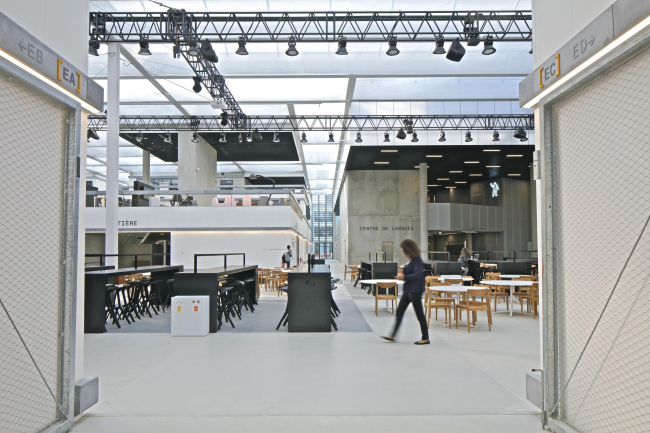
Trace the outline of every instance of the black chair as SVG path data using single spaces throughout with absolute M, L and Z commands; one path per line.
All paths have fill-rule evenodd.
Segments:
M 217 330 L 220 329 L 222 322 L 222 317 L 225 317 L 226 322 L 229 322 L 234 329 L 235 326 L 232 320 L 236 313 L 236 291 L 233 286 L 229 285 L 224 285 L 220 287 L 220 304 L 217 309 L 218 321 Z
M 258 303 L 256 299 L 257 283 L 256 278 L 250 278 L 243 280 L 246 284 L 247 292 L 252 301 L 252 304 L 258 305 Z
M 107 284 L 106 287 L 105 301 L 106 315 L 105 324 L 109 317 L 112 319 L 112 323 L 116 325 L 118 328 L 122 328 L 119 322 L 119 314 L 116 308 L 115 303 L 117 297 L 117 293 L 118 287 L 112 284 Z M 106 326 L 104 329 L 106 330 Z

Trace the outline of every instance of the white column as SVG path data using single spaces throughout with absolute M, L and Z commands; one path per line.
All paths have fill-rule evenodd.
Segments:
M 427 252 L 429 250 L 428 245 L 428 200 L 427 177 L 427 162 L 419 164 L 419 184 L 420 220 L 420 247 L 423 252 Z M 422 254 L 423 260 L 428 260 L 428 254 Z
M 192 132 L 186 131 L 178 132 L 178 180 L 179 190 L 214 190 L 216 187 L 216 175 L 217 151 L 206 141 L 201 136 L 198 143 L 192 142 Z M 211 196 L 207 195 L 195 195 L 194 198 L 197 202 L 199 206 L 211 206 Z
M 106 172 L 106 219 L 105 254 L 118 254 L 118 229 L 117 225 L 118 215 L 119 169 L 119 88 L 120 66 L 120 43 L 108 43 L 108 50 L 107 108 L 107 149 Z M 106 259 L 106 265 L 118 265 L 117 257 Z
M 143 149 L 142 171 L 142 182 L 146 184 L 150 184 L 150 151 L 144 150 Z

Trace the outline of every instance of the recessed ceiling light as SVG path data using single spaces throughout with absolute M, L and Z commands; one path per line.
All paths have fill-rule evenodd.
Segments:
M 474 177 L 477 176 L 482 176 L 482 174 L 478 173 L 473 173 L 471 174 L 468 175 Z
M 448 186 L 444 188 L 450 189 L 454 189 L 457 187 L 453 186 Z
M 485 167 L 489 168 L 500 168 L 500 166 L 498 165 L 489 165 Z
M 505 156 L 509 157 L 523 157 L 523 155 L 519 154 L 510 154 Z
M 500 152 L 500 149 L 485 149 L 482 151 L 487 152 Z
M 463 173 L 463 171 L 451 171 L 448 173 Z
M 378 165 L 382 164 L 385 165 L 389 164 L 389 162 L 381 161 L 376 161 L 373 163 Z
M 465 184 L 468 182 L 464 181 L 457 181 L 454 183 L 459 184 Z
M 450 179 L 448 178 L 439 178 L 436 180 L 441 181 L 447 181 Z
M 436 184 L 434 185 L 426 185 L 429 187 L 436 187 L 440 186 Z
M 481 162 L 477 161 L 465 161 L 465 164 L 478 164 Z
M 444 156 L 440 155 L 426 155 L 427 158 L 441 158 Z
M 508 176 L 521 176 L 521 174 L 511 173 L 509 173 Z
M 421 166 L 417 165 L 413 167 L 418 168 Z M 427 167 L 428 168 L 429 168 L 428 164 Z
M 399 150 L 391 149 L 385 149 L 380 151 L 383 153 L 397 153 L 398 151 Z
M 476 231 L 462 231 L 465 233 L 470 234 L 477 233 Z

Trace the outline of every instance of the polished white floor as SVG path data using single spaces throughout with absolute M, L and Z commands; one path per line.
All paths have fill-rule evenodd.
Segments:
M 525 373 L 539 366 L 539 321 L 527 316 L 495 314 L 493 331 L 488 333 L 485 315 L 479 315 L 478 327 L 468 334 L 466 327 L 448 329 L 439 322 L 431 325 L 431 346 L 413 346 L 413 341 L 419 339 L 419 326 L 410 309 L 395 344 L 385 342 L 378 337 L 388 332 L 395 316 L 383 311 L 375 318 L 373 298 L 349 283 L 335 292 L 337 298 L 354 299 L 374 332 L 315 334 L 262 333 L 230 334 L 226 330 L 203 338 L 173 338 L 165 334 L 116 334 L 86 335 L 86 376 L 100 376 L 100 402 L 76 422 L 74 432 L 243 432 L 425 432 L 482 432 L 517 433 L 542 431 L 537 408 L 525 400 Z M 332 264 L 333 275 L 342 275 L 342 265 Z

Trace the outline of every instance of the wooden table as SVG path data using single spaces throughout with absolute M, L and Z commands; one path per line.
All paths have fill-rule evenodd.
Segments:
M 380 283 L 396 283 L 398 287 L 397 291 L 399 296 L 399 286 L 404 284 L 404 280 L 390 279 L 367 279 L 358 281 L 362 284 L 374 285 Z M 384 310 L 390 311 L 390 309 L 388 305 L 388 300 L 386 300 L 386 306 Z M 370 311 L 374 312 L 374 309 Z
M 509 298 L 509 311 L 511 317 L 513 313 L 514 287 L 525 286 L 532 286 L 534 282 L 532 281 L 510 280 L 481 280 L 480 283 L 486 285 L 509 286 L 513 288 L 511 291 Z M 494 313 L 504 313 L 503 311 Z

